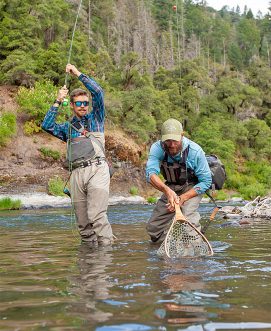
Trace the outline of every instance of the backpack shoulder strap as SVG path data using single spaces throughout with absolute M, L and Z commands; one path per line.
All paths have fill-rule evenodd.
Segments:
M 160 141 L 160 145 L 164 152 L 164 155 L 163 162 L 166 161 L 167 161 L 168 155 L 165 149 L 164 145 L 162 141 Z
M 182 158 L 181 162 L 185 164 L 186 164 L 189 152 L 189 150 L 190 146 L 188 145 L 185 149 L 182 154 Z

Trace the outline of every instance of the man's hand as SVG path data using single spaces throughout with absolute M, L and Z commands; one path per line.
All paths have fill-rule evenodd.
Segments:
M 75 66 L 71 64 L 67 64 L 66 67 L 66 72 L 78 77 L 82 74 L 81 73 Z
M 190 199 L 196 196 L 197 196 L 197 192 L 193 189 L 195 188 L 193 188 L 183 194 L 180 195 L 179 200 L 179 204 L 181 207 L 184 203 L 185 202 Z
M 64 98 L 68 95 L 68 90 L 65 84 L 58 92 L 57 100 L 61 102 L 65 99 Z
M 168 189 L 165 193 L 166 197 L 167 195 L 168 202 L 166 206 L 167 206 L 167 208 L 170 212 L 174 212 L 175 210 L 175 204 L 179 204 L 179 198 L 177 194 L 172 190 L 169 187 Z
M 158 175 L 154 174 L 153 173 L 150 177 L 150 182 L 152 186 L 165 194 L 168 200 L 168 202 L 167 207 L 170 212 L 173 212 L 175 209 L 175 203 L 179 204 L 179 198 L 177 194 L 171 189 L 166 185 L 164 183 L 159 177 Z

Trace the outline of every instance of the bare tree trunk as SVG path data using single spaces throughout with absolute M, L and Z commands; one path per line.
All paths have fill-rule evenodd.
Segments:
M 174 62 L 174 49 L 173 36 L 172 25 L 172 21 L 170 21 L 169 26 L 170 42 L 170 52 L 171 62 L 171 66 L 173 67 L 175 63 Z
M 182 47 L 182 54 L 184 58 L 185 52 L 185 37 L 184 22 L 185 18 L 184 11 L 184 5 L 183 0 L 180 0 L 181 5 L 180 5 L 181 25 L 181 31 Z
M 89 0 L 88 11 L 88 33 L 89 49 L 91 46 L 91 0 Z
M 207 69 L 209 73 L 210 63 L 210 50 L 209 43 L 209 39 L 208 37 L 207 48 Z
M 267 51 L 268 63 L 269 67 L 271 67 L 270 58 L 270 51 L 268 41 L 267 43 Z
M 225 40 L 223 37 L 223 66 L 225 69 L 226 65 L 226 49 Z

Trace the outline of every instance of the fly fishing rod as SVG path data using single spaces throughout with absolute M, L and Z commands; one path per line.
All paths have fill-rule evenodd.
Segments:
M 215 200 L 212 196 L 207 190 L 206 192 L 207 196 L 210 198 L 213 203 L 214 203 L 215 207 L 212 212 L 209 218 L 209 219 L 204 226 L 201 231 L 204 234 L 208 228 L 210 224 L 214 219 L 217 213 L 222 207 L 222 206 L 217 204 Z

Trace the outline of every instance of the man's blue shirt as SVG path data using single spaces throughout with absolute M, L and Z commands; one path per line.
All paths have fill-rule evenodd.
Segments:
M 205 154 L 200 146 L 194 142 L 183 136 L 182 145 L 182 152 L 175 156 L 174 155 L 174 159 L 180 161 L 183 152 L 189 145 L 189 151 L 186 163 L 188 168 L 192 169 L 197 178 L 199 182 L 194 186 L 194 188 L 198 194 L 202 194 L 211 187 L 212 180 L 211 173 Z M 153 174 L 159 175 L 160 171 L 160 163 L 164 160 L 165 152 L 162 147 L 160 141 L 156 141 L 158 142 L 153 143 L 151 147 L 146 167 L 146 175 L 147 181 L 150 181 L 150 176 Z M 168 155 L 168 161 L 173 163 L 174 161 Z
M 92 96 L 92 111 L 86 115 L 81 118 L 80 120 L 75 116 L 72 118 L 71 123 L 80 122 L 86 130 L 93 132 L 104 132 L 105 107 L 104 106 L 104 93 L 102 89 L 95 80 L 83 74 L 81 74 L 78 78 L 85 86 L 90 92 Z M 63 123 L 58 124 L 55 122 L 58 112 L 58 108 L 52 106 L 46 114 L 44 119 L 42 123 L 42 129 L 60 139 L 66 142 L 69 136 L 69 131 L 71 130 L 71 137 L 74 138 L 80 136 L 80 133 L 74 129 L 70 129 L 70 124 L 68 121 Z

